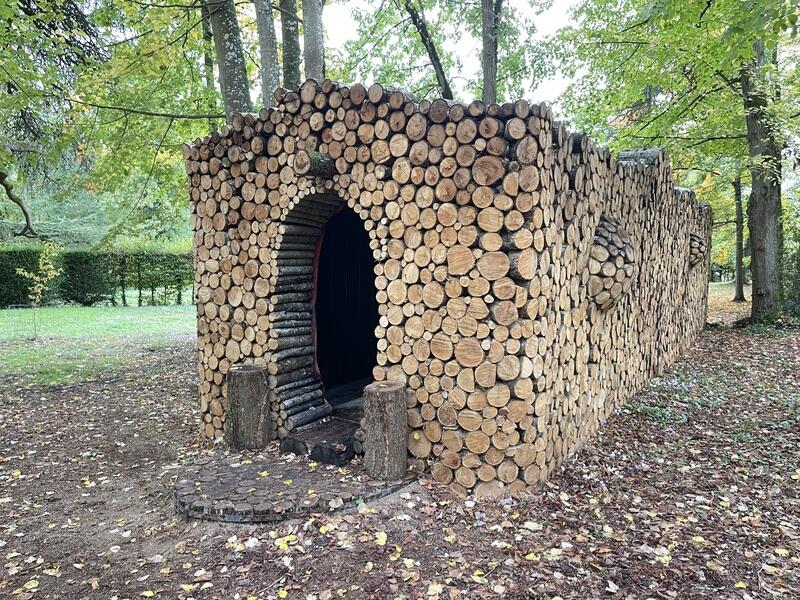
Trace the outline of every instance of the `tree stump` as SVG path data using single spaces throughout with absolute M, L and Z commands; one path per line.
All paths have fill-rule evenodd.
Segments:
M 269 440 L 270 425 L 269 427 L 270 414 L 268 398 L 266 368 L 255 365 L 237 365 L 231 367 L 228 374 L 228 398 L 227 427 L 225 438 L 227 445 L 234 450 L 264 448 Z
M 364 463 L 368 474 L 373 478 L 385 480 L 396 480 L 405 476 L 407 468 L 407 438 L 406 393 L 404 383 L 389 381 L 380 381 L 366 386 L 364 390 L 364 428 L 365 432 L 364 449 Z

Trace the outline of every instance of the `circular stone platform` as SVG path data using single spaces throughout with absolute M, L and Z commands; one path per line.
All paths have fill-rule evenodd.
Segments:
M 293 455 L 280 455 L 274 447 L 261 452 L 227 453 L 222 450 L 215 450 L 194 460 L 191 464 L 187 465 L 175 485 L 176 510 L 189 518 L 236 523 L 253 523 L 272 522 L 298 518 L 314 513 L 327 512 L 355 506 L 360 501 L 368 502 L 392 493 L 411 483 L 413 479 L 386 482 L 370 479 L 360 462 L 354 462 L 341 467 L 321 464 Z

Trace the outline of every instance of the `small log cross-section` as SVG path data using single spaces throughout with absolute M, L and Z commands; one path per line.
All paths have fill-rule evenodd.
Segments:
M 364 463 L 368 474 L 375 479 L 388 480 L 400 479 L 405 476 L 407 468 L 407 432 L 406 393 L 404 384 L 392 381 L 380 381 L 366 386 L 364 390 L 364 427 L 365 431 L 364 452 Z
M 257 449 L 264 448 L 269 440 L 269 408 L 266 368 L 255 365 L 236 365 L 231 367 L 228 376 L 228 405 L 227 430 L 225 434 L 226 443 L 234 450 Z
M 299 175 L 306 175 L 314 177 L 331 177 L 337 173 L 334 161 L 329 157 L 312 150 L 301 150 L 296 153 L 294 161 L 294 170 Z

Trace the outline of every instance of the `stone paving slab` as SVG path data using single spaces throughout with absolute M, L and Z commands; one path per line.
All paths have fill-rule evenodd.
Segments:
M 274 443 L 269 448 L 260 452 L 229 453 L 221 449 L 208 452 L 187 465 L 175 485 L 175 503 L 177 512 L 195 519 L 236 523 L 253 523 L 274 522 L 303 517 L 313 513 L 329 512 L 356 506 L 359 501 L 369 502 L 394 492 L 411 483 L 413 478 L 387 482 L 370 479 L 359 460 L 342 467 L 320 464 L 303 457 L 280 454 Z

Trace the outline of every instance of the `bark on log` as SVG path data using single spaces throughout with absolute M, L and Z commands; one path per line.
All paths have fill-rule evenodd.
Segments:
M 264 368 L 256 365 L 237 365 L 232 367 L 228 373 L 228 406 L 227 421 L 228 425 L 225 435 L 226 442 L 233 450 L 254 449 L 264 448 L 269 440 L 269 419 L 270 415 L 266 374 Z
M 370 384 L 364 390 L 364 417 L 366 438 L 364 442 L 364 463 L 368 473 L 373 478 L 385 480 L 395 480 L 404 477 L 407 467 L 407 436 L 406 393 L 404 383 L 383 381 Z
M 308 175 L 318 177 L 331 177 L 337 173 L 335 162 L 330 158 L 312 150 L 301 150 L 295 156 L 294 168 L 296 173 L 300 175 Z

